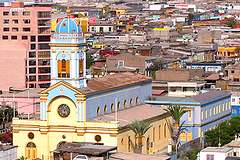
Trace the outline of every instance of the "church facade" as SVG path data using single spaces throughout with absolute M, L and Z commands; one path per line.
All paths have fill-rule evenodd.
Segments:
M 110 75 L 100 78 L 94 78 L 86 81 L 86 54 L 83 49 L 85 41 L 83 37 L 81 29 L 75 20 L 69 16 L 60 21 L 57 25 L 55 33 L 51 36 L 51 86 L 40 93 L 40 116 L 38 120 L 26 120 L 14 118 L 12 123 L 13 133 L 13 144 L 18 146 L 18 157 L 23 156 L 29 159 L 39 158 L 44 160 L 52 159 L 54 151 L 62 142 L 86 142 L 101 143 L 108 146 L 117 146 L 117 137 L 119 126 L 117 120 L 106 121 L 94 120 L 95 117 L 108 114 L 141 104 L 151 95 L 151 79 L 143 75 L 132 73 L 125 73 Z

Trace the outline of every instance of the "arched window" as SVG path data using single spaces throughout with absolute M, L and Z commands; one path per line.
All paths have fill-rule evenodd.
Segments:
M 140 103 L 138 102 L 139 100 L 138 96 L 137 98 L 136 96 L 136 104 Z
M 132 105 L 132 97 L 130 100 L 130 105 Z
M 159 125 L 159 141 L 161 138 L 161 125 Z
M 111 107 L 111 112 L 114 112 L 114 104 L 112 102 Z
M 84 61 L 85 60 L 81 59 L 79 61 L 79 77 L 83 77 L 84 69 Z
M 131 152 L 131 140 L 129 135 L 128 140 L 128 152 Z
M 104 113 L 107 113 L 108 109 L 107 111 L 107 105 L 105 105 L 104 108 Z
M 153 127 L 153 141 L 155 141 L 155 127 Z
M 117 110 L 120 110 L 120 102 L 118 102 L 117 105 Z
M 64 60 L 58 60 L 58 77 L 61 78 L 70 78 L 70 60 L 68 60 L 62 59 Z
M 33 159 L 37 158 L 37 151 L 36 146 L 33 142 L 29 142 L 26 146 L 25 151 L 25 157 L 28 159 Z
M 101 114 L 101 110 L 99 106 L 97 109 L 97 115 L 100 115 Z
M 166 131 L 167 133 L 167 127 L 165 123 L 164 125 L 164 137 L 165 139 L 167 135 Z
M 127 105 L 126 102 L 128 101 L 124 100 L 124 110 L 127 106 L 125 105 Z

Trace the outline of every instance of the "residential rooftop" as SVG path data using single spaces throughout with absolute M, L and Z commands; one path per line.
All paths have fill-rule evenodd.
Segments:
M 233 149 L 229 147 L 208 147 L 200 151 L 203 152 L 216 152 L 227 153 Z

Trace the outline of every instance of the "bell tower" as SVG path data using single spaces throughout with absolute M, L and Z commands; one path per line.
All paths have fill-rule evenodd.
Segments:
M 69 9 L 67 10 L 68 16 L 58 22 L 56 28 L 55 33 L 52 33 L 50 47 L 51 45 L 51 85 L 52 85 L 60 81 L 65 81 L 69 83 L 73 86 L 77 88 L 86 87 L 86 55 L 83 49 L 83 45 L 85 42 L 81 28 L 77 21 L 73 18 L 71 18 Z

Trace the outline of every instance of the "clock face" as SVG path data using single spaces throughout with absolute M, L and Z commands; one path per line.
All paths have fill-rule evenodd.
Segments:
M 61 104 L 58 108 L 58 113 L 61 117 L 65 117 L 69 116 L 70 112 L 70 107 L 69 109 L 68 105 L 65 104 Z

